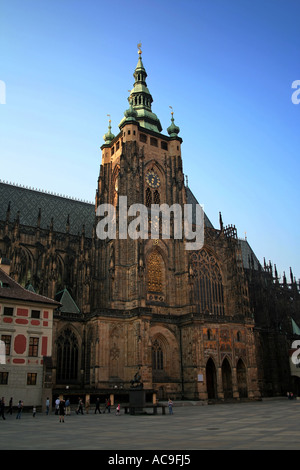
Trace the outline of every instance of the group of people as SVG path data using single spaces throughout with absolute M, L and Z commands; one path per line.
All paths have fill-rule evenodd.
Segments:
M 109 398 L 105 400 L 105 407 L 102 413 L 105 413 L 107 411 L 109 414 L 111 411 L 111 403 Z M 97 412 L 98 411 L 100 415 L 101 414 L 100 403 L 100 399 L 98 398 L 97 397 L 95 409 L 95 415 Z
M 55 414 L 59 416 L 59 422 L 64 422 L 64 417 L 71 414 L 70 400 L 58 397 L 55 402 Z M 105 400 L 105 406 L 103 411 L 101 412 L 100 404 L 100 400 L 101 399 L 97 398 L 95 406 L 95 415 L 98 411 L 99 414 L 107 412 L 110 413 L 111 411 L 111 402 L 109 398 Z M 0 401 L 0 415 L 4 421 L 5 419 L 5 400 L 3 396 Z M 84 414 L 83 410 L 84 406 L 83 400 L 79 397 L 78 405 L 76 409 L 76 414 Z M 22 414 L 23 406 L 23 401 L 19 400 L 17 407 L 17 412 L 16 419 L 20 419 Z M 12 415 L 13 405 L 13 398 L 11 397 L 9 401 L 7 412 Z M 173 414 L 173 403 L 170 398 L 168 401 L 169 414 Z M 50 400 L 47 396 L 46 403 L 46 414 L 48 415 L 50 411 Z M 89 413 L 90 404 L 88 400 L 85 405 L 85 409 L 87 414 Z M 120 415 L 121 406 L 118 403 L 116 410 L 116 415 Z M 36 414 L 36 407 L 33 407 L 33 418 Z M 293 394 L 288 392 L 288 398 L 293 398 Z
M 3 396 L 0 401 L 0 414 L 3 420 L 5 420 L 5 399 Z M 22 412 L 23 408 L 23 401 L 21 400 L 19 400 L 17 407 L 17 412 L 16 419 L 20 419 L 21 417 Z M 12 415 L 13 411 L 13 397 L 11 397 L 9 401 L 8 408 L 6 412 L 8 414 Z
M 70 404 L 69 400 L 65 400 L 62 398 L 57 398 L 55 402 L 55 414 L 58 415 L 59 415 L 59 422 L 64 422 L 64 418 L 66 414 L 66 410 L 69 408 Z M 47 397 L 46 406 L 46 413 L 49 414 L 49 410 L 47 407 L 48 399 Z
M 59 422 L 64 422 L 64 415 L 71 415 L 70 400 L 68 399 L 64 400 L 63 398 L 57 398 L 55 402 L 55 414 L 59 416 Z M 75 411 L 77 415 L 84 414 L 84 406 L 86 414 L 89 414 L 90 403 L 87 399 L 85 406 L 83 401 L 80 397 L 79 399 L 77 407 Z M 101 413 L 100 404 L 100 400 L 101 399 L 97 398 L 95 406 L 95 415 L 98 411 L 99 414 L 107 412 L 110 413 L 111 409 L 111 402 L 109 398 L 105 400 L 105 408 Z M 50 402 L 48 397 L 46 403 L 46 413 L 48 416 L 50 409 Z M 118 405 L 116 414 L 120 414 L 120 405 Z

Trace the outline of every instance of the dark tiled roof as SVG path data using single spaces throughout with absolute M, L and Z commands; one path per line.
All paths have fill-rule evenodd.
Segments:
M 5 220 L 8 206 L 10 203 L 10 221 L 15 220 L 19 211 L 20 224 L 32 227 L 36 227 L 38 218 L 39 209 L 41 209 L 41 228 L 46 229 L 50 227 L 52 217 L 54 231 L 65 233 L 68 216 L 70 224 L 70 234 L 74 235 L 81 234 L 83 224 L 85 227 L 85 235 L 91 238 L 95 216 L 95 208 L 94 204 L 32 189 L 1 182 L 0 183 L 0 220 Z M 195 206 L 198 202 L 191 190 L 187 186 L 187 203 Z M 205 227 L 214 228 L 205 213 Z M 195 213 L 193 210 L 193 224 L 195 221 Z
M 0 268 L 0 298 L 5 299 L 21 301 L 25 301 L 39 303 L 47 304 L 53 306 L 53 308 L 59 307 L 61 304 L 58 302 L 49 298 L 35 293 L 24 288 L 9 276 Z
M 259 261 L 256 256 L 249 244 L 247 240 L 241 239 L 239 240 L 241 247 L 243 263 L 244 268 L 248 269 L 252 268 L 252 262 L 253 264 L 253 269 L 258 270 L 260 265 Z
M 194 206 L 198 204 L 199 204 L 197 200 L 192 192 L 189 187 L 186 187 L 187 200 L 187 204 L 190 204 Z M 210 228 L 214 228 L 212 224 L 206 214 L 204 212 L 204 220 L 205 226 Z M 195 214 L 193 210 L 193 223 L 195 223 Z
M 91 237 L 95 214 L 95 208 L 94 204 L 40 191 L 0 182 L 0 220 L 5 220 L 7 208 L 10 202 L 10 221 L 15 220 L 19 211 L 20 223 L 27 226 L 36 227 L 38 217 L 39 209 L 41 209 L 41 228 L 46 229 L 50 227 L 52 217 L 53 217 L 54 231 L 65 233 L 67 220 L 69 215 L 70 229 L 70 233 L 74 235 L 81 234 L 83 225 L 85 226 L 85 233 L 87 237 Z

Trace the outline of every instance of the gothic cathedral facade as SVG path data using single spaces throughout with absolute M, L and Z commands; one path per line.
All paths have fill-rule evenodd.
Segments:
M 205 214 L 204 243 L 200 249 L 186 250 L 184 237 L 178 238 L 174 236 L 154 238 L 150 236 L 152 224 L 161 222 L 149 219 L 147 225 L 148 237 L 120 236 L 118 223 L 115 237 L 102 239 L 96 234 L 101 217 L 96 209 L 103 204 L 112 205 L 119 223 L 121 201 L 126 197 L 126 211 L 135 204 L 141 204 L 150 211 L 152 204 L 183 207 L 197 202 L 185 182 L 181 152 L 182 140 L 172 114 L 167 136 L 163 134 L 159 119 L 152 111 L 152 98 L 146 83 L 147 75 L 140 52 L 134 74 L 134 85 L 129 98 L 129 107 L 120 123 L 118 136 L 112 135 L 110 123 L 101 148 L 102 156 L 94 209 L 90 213 L 91 233 L 87 234 L 84 227 L 81 233 L 71 234 L 66 213 L 66 231 L 55 230 L 55 208 L 50 226 L 43 228 L 38 221 L 35 229 L 23 228 L 17 218 L 13 225 L 7 216 L 1 227 L 1 254 L 11 260 L 11 276 L 20 283 L 31 285 L 37 293 L 48 296 L 61 302 L 64 308 L 54 315 L 51 373 L 54 394 L 68 386 L 69 393 L 86 393 L 93 397 L 113 391 L 126 391 L 138 370 L 145 390 L 156 391 L 161 400 L 171 396 L 175 399 L 256 399 L 260 397 L 258 356 L 256 347 L 254 315 L 251 307 L 242 248 L 234 226 L 224 227 L 221 220 L 219 229 L 213 227 Z

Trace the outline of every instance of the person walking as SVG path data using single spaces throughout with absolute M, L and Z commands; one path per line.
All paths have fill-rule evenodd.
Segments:
M 79 398 L 78 409 L 77 407 L 76 414 L 78 415 L 80 412 L 83 416 L 83 403 L 81 399 L 82 398 Z
M 21 416 L 23 408 L 23 404 L 22 400 L 19 400 L 17 408 L 18 408 L 18 410 L 17 414 L 16 419 L 21 419 Z
M 116 415 L 119 416 L 120 414 L 120 404 L 118 404 L 116 410 Z
M 50 407 L 50 401 L 49 397 L 47 397 L 46 402 L 46 415 L 49 415 Z
M 0 401 L 0 414 L 2 417 L 4 421 L 6 419 L 4 415 L 5 409 L 5 400 L 3 396 L 2 399 Z
M 66 416 L 69 416 L 71 414 L 70 411 L 70 401 L 67 397 L 65 404 L 66 412 Z
M 55 415 L 58 415 L 59 411 L 59 405 L 60 401 L 59 397 L 58 397 L 55 402 Z
M 9 401 L 9 403 L 7 413 L 8 414 L 12 415 L 13 407 L 13 397 L 11 397 Z
M 104 414 L 107 408 L 108 413 L 110 413 L 111 403 L 109 398 L 107 399 L 106 400 Z
M 60 400 L 59 407 L 59 422 L 64 422 L 65 410 L 65 402 L 63 398 Z
M 98 410 L 99 414 L 101 414 L 100 405 L 100 399 L 98 398 L 96 399 L 95 414 L 96 414 Z M 105 414 L 105 411 L 104 412 Z
M 169 414 L 173 414 L 173 401 L 169 398 L 168 404 L 169 410 Z
M 86 414 L 89 414 L 90 404 L 90 403 L 89 399 L 86 399 L 85 406 Z
M 37 416 L 36 415 L 36 407 L 33 407 L 33 417 Z

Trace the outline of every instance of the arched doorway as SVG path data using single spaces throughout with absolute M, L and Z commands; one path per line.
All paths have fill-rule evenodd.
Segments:
M 232 398 L 233 398 L 232 379 L 232 372 L 230 364 L 227 358 L 225 358 L 222 364 L 222 380 L 224 397 L 225 399 Z
M 246 368 L 244 362 L 240 359 L 239 359 L 236 370 L 237 372 L 237 381 L 239 396 L 241 398 L 247 398 L 248 396 L 247 383 L 247 377 Z
M 217 397 L 217 381 L 216 376 L 217 378 L 216 372 L 216 368 L 214 362 L 211 357 L 209 358 L 206 365 L 206 375 L 207 393 L 208 399 L 216 399 Z

